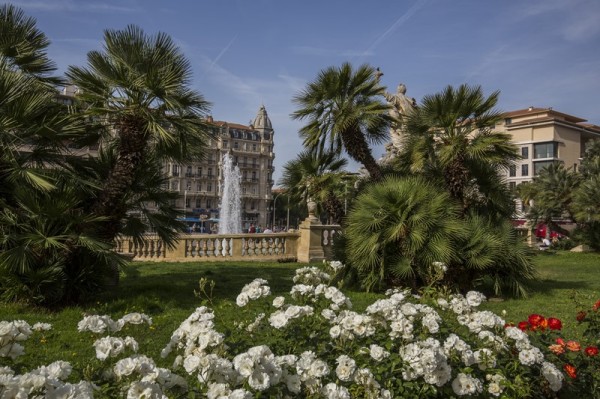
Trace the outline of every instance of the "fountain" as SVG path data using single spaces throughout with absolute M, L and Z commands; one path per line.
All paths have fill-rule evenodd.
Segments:
M 218 234 L 237 234 L 241 233 L 241 212 L 240 185 L 241 175 L 238 166 L 233 166 L 233 159 L 231 155 L 227 153 L 222 156 L 222 170 L 223 184 L 221 188 L 221 195 L 220 212 Z

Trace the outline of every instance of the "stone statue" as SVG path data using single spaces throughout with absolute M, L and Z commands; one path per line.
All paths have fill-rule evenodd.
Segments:
M 394 95 L 385 91 L 384 95 L 388 102 L 392 107 L 389 114 L 399 121 L 397 125 L 391 129 L 390 133 L 391 133 L 392 144 L 395 148 L 395 150 L 399 150 L 402 145 L 403 127 L 402 129 L 403 119 L 404 118 L 409 115 L 414 109 L 416 107 L 415 100 L 406 96 L 406 86 L 400 82 Z
M 397 87 L 396 93 L 392 93 L 384 92 L 385 98 L 392 107 L 389 114 L 397 120 L 398 120 L 398 124 L 390 129 L 391 143 L 386 146 L 386 154 L 384 158 L 388 159 L 400 150 L 402 146 L 403 126 L 402 128 L 403 118 L 409 115 L 416 107 L 416 102 L 414 98 L 410 98 L 406 96 L 406 86 L 401 82 Z M 376 77 L 378 81 L 383 74 L 377 67 Z

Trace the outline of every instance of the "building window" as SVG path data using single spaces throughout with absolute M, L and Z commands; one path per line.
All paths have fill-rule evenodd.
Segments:
M 197 190 L 195 191 L 200 192 L 201 190 L 201 183 L 197 183 Z
M 512 119 L 510 118 L 505 118 L 505 120 L 504 121 L 506 125 L 508 125 L 512 123 Z
M 172 180 L 171 183 L 171 190 L 174 191 L 179 191 L 179 181 L 177 180 Z
M 515 177 L 516 175 L 516 165 L 510 165 L 509 170 L 509 177 Z
M 270 140 L 270 133 L 264 133 L 263 138 L 264 136 L 264 140 Z
M 186 172 L 186 176 L 189 177 L 192 175 L 192 166 L 187 166 Z
M 207 199 L 206 203 L 206 207 L 207 209 L 211 209 L 212 207 L 212 201 L 211 199 Z
M 197 208 L 201 208 L 201 199 L 197 198 L 195 202 L 196 209 Z
M 209 182 L 207 184 L 207 190 L 208 192 L 212 192 L 212 184 L 213 183 Z
M 172 165 L 172 175 L 175 176 L 179 176 L 179 165 L 174 165 L 176 164 Z
M 558 143 L 554 142 L 550 142 L 546 143 L 540 143 L 534 144 L 534 159 L 547 158 L 553 158 L 557 156 L 557 149 Z
M 252 147 L 252 151 L 255 152 L 257 151 L 257 144 L 253 144 Z
M 222 147 L 226 149 L 227 147 L 228 149 L 228 142 L 227 140 L 223 140 L 222 145 Z
M 521 167 L 521 176 L 527 176 L 529 175 L 528 164 L 522 164 Z
M 212 177 L 213 174 L 212 169 L 213 168 L 208 168 L 207 174 L 209 178 Z
M 533 167 L 534 171 L 534 175 L 538 176 L 540 172 L 545 168 L 556 162 L 554 161 L 537 161 L 539 162 L 534 162 Z
M 188 208 L 190 208 L 190 198 L 186 198 L 185 203 L 186 210 Z
M 516 189 L 516 182 L 510 182 L 508 183 L 509 189 L 514 190 Z
M 239 147 L 239 142 L 235 141 L 234 144 L 234 149 L 236 149 L 236 151 Z
M 529 155 L 529 147 L 522 147 L 521 150 L 521 155 L 523 159 L 528 159 Z
M 198 166 L 200 167 L 197 167 L 197 176 L 200 177 L 202 176 L 202 167 Z

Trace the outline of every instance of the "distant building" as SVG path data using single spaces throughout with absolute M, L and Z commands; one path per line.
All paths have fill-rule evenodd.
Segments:
M 242 229 L 248 228 L 251 223 L 264 226 L 268 224 L 269 210 L 272 200 L 271 190 L 273 185 L 274 159 L 274 131 L 265 107 L 261 106 L 253 122 L 248 126 L 229 122 L 209 120 L 210 124 L 214 127 L 215 139 L 210 140 L 206 159 L 194 161 L 186 164 L 166 163 L 164 167 L 169 180 L 168 189 L 179 193 L 179 198 L 176 204 L 177 209 L 185 210 L 186 216 L 195 218 L 203 215 L 208 219 L 218 219 L 219 215 L 220 194 L 222 181 L 221 170 L 222 156 L 228 152 L 232 155 L 235 164 L 239 167 L 242 176 L 241 191 Z
M 518 184 L 530 181 L 544 168 L 553 163 L 559 162 L 568 168 L 573 167 L 576 171 L 584 155 L 586 142 L 600 137 L 600 126 L 587 123 L 585 119 L 559 112 L 549 108 L 541 108 L 529 107 L 529 108 L 505 113 L 503 120 L 494 130 L 509 133 L 512 137 L 512 141 L 518 148 L 522 159 L 518 161 L 506 171 L 506 179 L 510 187 L 515 188 Z M 523 211 L 521 204 L 517 204 L 517 212 Z
M 506 172 L 509 185 L 514 186 L 525 181 L 530 181 L 540 170 L 554 162 L 562 162 L 567 168 L 572 167 L 577 169 L 584 154 L 586 142 L 595 138 L 600 138 L 600 126 L 586 123 L 585 119 L 555 111 L 550 108 L 538 108 L 530 107 L 522 110 L 512 111 L 504 114 L 504 119 L 501 124 L 496 126 L 496 131 L 503 131 L 512 135 L 512 142 L 518 146 L 522 160 L 518 161 L 515 166 Z
M 242 228 L 247 228 L 250 223 L 266 226 L 270 218 L 269 206 L 272 202 L 271 190 L 273 185 L 274 159 L 274 130 L 270 119 L 264 106 L 261 106 L 255 118 L 248 126 L 224 121 L 214 121 L 210 116 L 208 122 L 213 128 L 214 138 L 210 140 L 206 159 L 193 161 L 185 164 L 167 162 L 162 166 L 168 181 L 168 190 L 179 192 L 179 198 L 174 205 L 178 209 L 185 212 L 185 216 L 192 218 L 212 219 L 211 226 L 219 217 L 220 194 L 222 180 L 221 171 L 222 155 L 227 152 L 231 153 L 235 164 L 239 166 L 242 177 L 241 186 L 242 208 Z M 72 105 L 78 90 L 75 86 L 67 85 L 57 95 L 55 100 L 66 105 Z M 69 146 L 72 153 L 81 156 L 97 156 L 98 145 L 81 148 Z M 209 229 L 208 223 L 204 228 Z

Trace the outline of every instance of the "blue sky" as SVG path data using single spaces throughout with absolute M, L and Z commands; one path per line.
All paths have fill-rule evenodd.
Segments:
M 367 63 L 382 68 L 382 83 L 392 92 L 400 81 L 407 85 L 407 94 L 419 101 L 425 95 L 440 91 L 447 85 L 469 84 L 482 86 L 485 92 L 501 91 L 499 108 L 505 112 L 530 106 L 547 107 L 587 119 L 600 126 L 600 0 L 386 0 L 356 1 L 344 0 L 296 1 L 274 0 L 167 1 L 149 0 L 20 0 L 11 2 L 38 20 L 38 26 L 53 41 L 48 52 L 62 73 L 70 65 L 84 65 L 87 51 L 100 48 L 103 29 L 120 29 L 129 24 L 139 25 L 148 33 L 163 31 L 172 36 L 192 63 L 194 71 L 193 86 L 211 102 L 213 119 L 246 124 L 254 118 L 261 104 L 265 105 L 275 129 L 276 181 L 280 176 L 283 164 L 296 156 L 303 146 L 297 132 L 302 124 L 289 118 L 295 107 L 291 99 L 324 68 L 348 61 L 356 65 Z M 383 154 L 383 146 L 373 149 L 377 158 Z

